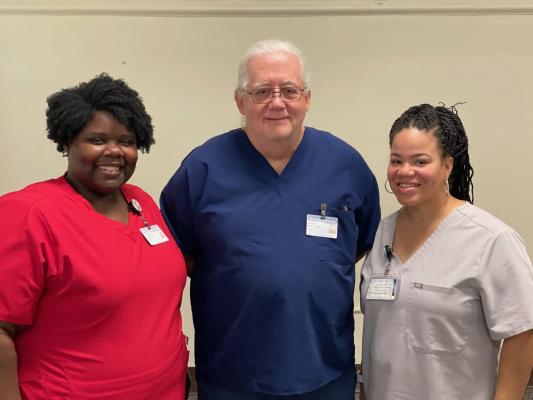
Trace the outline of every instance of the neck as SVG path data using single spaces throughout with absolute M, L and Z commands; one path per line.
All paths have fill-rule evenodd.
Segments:
M 285 139 L 275 140 L 263 139 L 265 138 L 249 134 L 245 126 L 244 130 L 253 146 L 269 163 L 278 174 L 281 174 L 284 169 L 292 157 L 292 156 L 300 144 L 303 138 L 305 128 L 303 126 L 297 135 L 292 135 Z
M 446 195 L 434 201 L 419 205 L 403 207 L 400 211 L 403 215 L 403 217 L 411 223 L 423 226 L 429 226 L 437 224 L 441 221 L 457 207 L 464 203 L 464 201 L 459 200 L 454 197 L 449 195 Z
M 87 199 L 91 204 L 95 211 L 99 212 L 99 213 L 110 217 L 118 213 L 125 211 L 127 212 L 127 203 L 120 192 L 121 191 L 115 191 L 115 192 L 97 197 L 93 197 L 93 199 Z
M 95 211 L 112 219 L 123 221 L 125 214 L 127 217 L 127 203 L 120 190 L 116 190 L 108 193 L 101 193 L 93 191 L 69 179 L 68 174 L 65 177 L 67 182 L 72 186 L 72 188 L 89 202 Z

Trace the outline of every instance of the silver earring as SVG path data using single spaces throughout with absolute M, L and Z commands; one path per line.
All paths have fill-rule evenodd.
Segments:
M 391 191 L 393 190 L 387 187 L 387 184 L 388 182 L 390 187 L 390 184 L 388 180 L 388 178 L 386 178 L 384 186 L 385 187 L 385 191 L 388 193 L 392 194 L 395 192 Z
M 63 151 L 62 153 L 62 157 L 68 157 L 68 152 L 67 151 Z
M 447 177 L 444 183 L 445 187 L 445 191 L 446 195 L 449 195 L 449 182 Z

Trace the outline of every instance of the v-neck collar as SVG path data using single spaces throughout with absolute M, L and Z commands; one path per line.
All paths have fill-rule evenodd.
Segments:
M 414 263 L 423 255 L 428 247 L 439 238 L 443 230 L 457 219 L 461 217 L 461 210 L 469 205 L 466 201 L 465 203 L 453 209 L 438 225 L 429 236 L 407 260 L 403 261 L 397 255 L 395 259 L 399 267 L 405 268 Z M 383 230 L 384 239 L 383 243 L 388 243 L 392 244 L 394 237 L 396 223 L 399 211 L 399 210 L 391 215 L 387 222 L 387 226 Z
M 310 138 L 309 128 L 305 127 L 302 139 L 281 174 L 278 174 L 276 170 L 272 167 L 266 158 L 253 146 L 246 133 L 243 129 L 239 129 L 236 135 L 237 142 L 252 162 L 261 172 L 263 176 L 270 180 L 279 181 L 289 180 L 294 173 L 295 169 L 306 150 L 309 144 Z
M 119 231 L 124 233 L 133 238 L 136 238 L 137 234 L 136 224 L 136 216 L 129 212 L 128 215 L 128 222 L 124 223 L 111 219 L 102 214 L 97 212 L 88 200 L 80 194 L 69 184 L 64 175 L 60 179 L 60 183 L 67 194 L 74 202 L 80 204 L 84 207 L 97 219 Z M 127 203 L 131 201 L 131 196 L 126 187 L 122 186 L 119 190 Z

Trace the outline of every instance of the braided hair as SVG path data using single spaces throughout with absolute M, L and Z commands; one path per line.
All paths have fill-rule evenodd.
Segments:
M 110 112 L 117 121 L 126 126 L 136 135 L 137 148 L 147 153 L 154 142 L 153 129 L 150 116 L 146 111 L 138 92 L 132 89 L 122 79 L 114 79 L 109 75 L 102 73 L 90 81 L 81 83 L 75 87 L 64 89 L 47 97 L 48 108 L 46 112 L 48 133 L 47 137 L 57 144 L 57 150 L 63 153 L 65 145 L 71 144 L 75 137 L 92 119 L 95 112 L 100 111 Z
M 397 133 L 404 129 L 410 128 L 414 128 L 432 133 L 437 138 L 442 154 L 443 158 L 450 156 L 453 160 L 453 166 L 452 171 L 448 179 L 449 183 L 449 190 L 451 195 L 459 199 L 473 203 L 474 198 L 473 185 L 472 179 L 474 172 L 469 160 L 468 147 L 468 139 L 465 130 L 456 110 L 455 105 L 449 108 L 445 107 L 443 104 L 435 107 L 428 104 L 423 104 L 411 107 L 407 110 L 393 123 L 389 135 L 389 144 L 392 145 L 393 139 Z

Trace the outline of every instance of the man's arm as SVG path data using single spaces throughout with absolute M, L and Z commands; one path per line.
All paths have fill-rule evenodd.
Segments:
M 358 255 L 356 259 L 356 263 L 357 263 L 365 257 L 370 253 L 370 250 L 368 250 Z
M 501 351 L 500 356 L 498 376 L 494 400 L 521 400 L 523 396 L 533 365 L 533 330 L 530 330 L 504 340 Z
M 183 254 L 185 260 L 186 266 L 187 274 L 190 278 L 191 275 L 194 263 L 194 260 L 192 256 L 191 255 Z
M 21 400 L 18 381 L 17 370 L 17 356 L 14 343 L 15 329 L 14 325 L 0 321 L 0 399 L 5 400 Z

